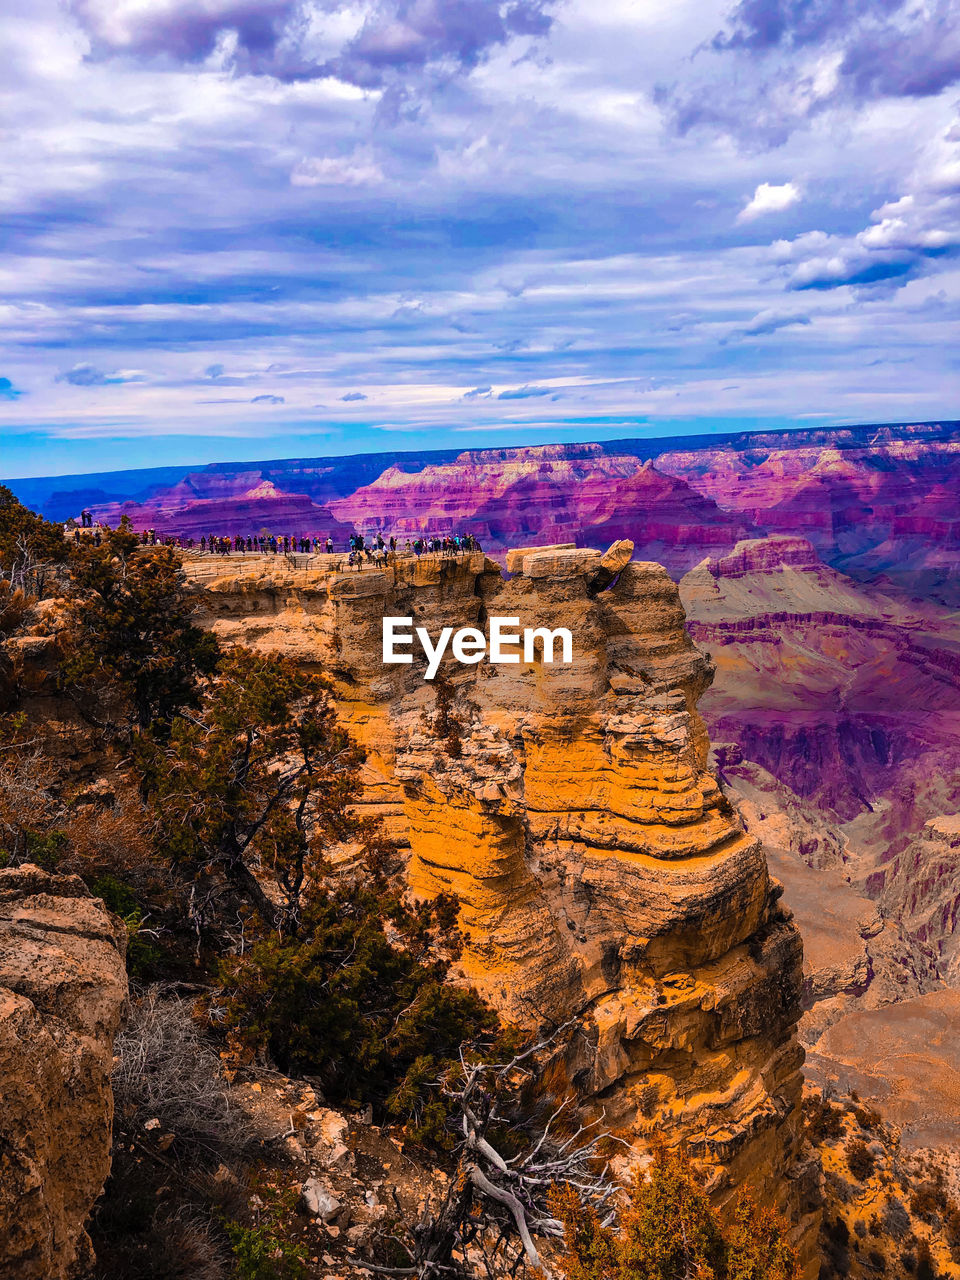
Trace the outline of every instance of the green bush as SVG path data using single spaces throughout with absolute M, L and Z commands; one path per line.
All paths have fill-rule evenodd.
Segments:
M 224 1226 L 236 1264 L 236 1280 L 299 1280 L 306 1275 L 307 1252 L 304 1246 L 284 1240 L 275 1234 L 270 1225 L 247 1227 L 233 1221 L 226 1221 Z
M 162 951 L 141 929 L 144 917 L 144 909 L 131 887 L 113 875 L 106 874 L 92 879 L 88 886 L 93 893 L 104 901 L 105 906 L 122 920 L 127 930 L 127 946 L 126 961 L 128 974 L 135 982 L 144 983 L 154 977 L 163 957 Z
M 473 991 L 446 983 L 446 963 L 430 955 L 431 930 L 440 922 L 449 927 L 451 902 L 441 899 L 413 915 L 388 893 L 353 885 L 309 900 L 297 937 L 279 939 L 274 935 L 257 942 L 243 957 L 226 960 L 221 969 L 222 999 L 213 1010 L 247 1052 L 267 1052 L 284 1072 L 318 1075 L 329 1098 L 354 1105 L 373 1103 L 410 1124 L 420 1137 L 440 1140 L 444 1115 L 432 1082 L 459 1063 L 459 1048 L 465 1041 L 492 1040 L 497 1031 L 497 1018 Z M 391 922 L 396 942 L 386 937 L 384 922 Z

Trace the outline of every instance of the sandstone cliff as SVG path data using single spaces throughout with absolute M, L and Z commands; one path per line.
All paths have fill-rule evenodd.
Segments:
M 388 570 L 341 574 L 322 556 L 300 571 L 263 563 L 220 567 L 193 561 L 193 576 L 206 581 L 200 616 L 225 637 L 287 652 L 332 672 L 343 717 L 368 749 L 368 801 L 410 849 L 409 879 L 415 893 L 457 892 L 467 941 L 462 972 L 512 1019 L 530 1027 L 579 1019 L 565 1066 L 587 1105 L 642 1147 L 649 1136 L 685 1141 L 709 1173 L 711 1190 L 720 1203 L 748 1181 L 790 1214 L 810 1265 L 816 1222 L 817 1168 L 803 1146 L 798 1108 L 803 1057 L 796 1034 L 802 983 L 800 938 L 756 840 L 748 837 L 706 767 L 707 737 L 695 704 L 711 680 L 711 665 L 687 638 L 677 588 L 659 564 L 630 562 L 604 591 L 600 552 L 546 547 L 509 557 L 510 580 L 482 555 L 402 561 Z M 423 677 L 423 663 L 385 667 L 380 660 L 383 615 L 411 617 L 435 635 L 442 626 L 484 625 L 491 614 L 520 619 L 520 626 L 570 627 L 576 641 L 572 666 L 529 663 L 445 667 L 442 699 Z
M 88 1259 L 89 1244 L 83 1225 L 106 1179 L 110 1163 L 112 1097 L 109 1083 L 113 1039 L 126 1004 L 125 931 L 76 877 L 50 875 L 27 865 L 15 870 L 0 870 L 0 1277 L 4 1280 L 63 1280 Z

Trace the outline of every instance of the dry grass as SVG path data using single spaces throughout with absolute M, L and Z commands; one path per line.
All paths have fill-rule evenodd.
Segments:
M 174 1148 L 189 1148 L 192 1156 L 200 1149 L 215 1157 L 242 1152 L 257 1139 L 248 1117 L 230 1098 L 220 1059 L 193 1018 L 190 1004 L 155 987 L 148 990 L 135 1004 L 127 1024 L 115 1042 L 116 1060 L 113 1077 L 117 1130 L 136 1138 L 150 1120 L 158 1120 L 160 1131 L 174 1135 Z
M 233 1266 L 209 1222 L 197 1214 L 181 1207 L 171 1212 L 158 1212 L 148 1241 L 153 1275 L 162 1280 L 227 1280 L 235 1274 Z

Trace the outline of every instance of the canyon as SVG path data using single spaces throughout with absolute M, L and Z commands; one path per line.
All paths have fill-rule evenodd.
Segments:
M 340 711 L 367 747 L 365 803 L 411 851 L 411 880 L 424 893 L 450 887 L 460 895 L 470 940 L 463 971 L 515 1018 L 572 1004 L 591 1028 L 591 1052 L 569 1065 L 584 1093 L 636 1128 L 641 1075 L 667 1060 L 677 1070 L 676 1048 L 636 1051 L 634 987 L 664 978 L 651 959 L 664 941 L 645 913 L 659 908 L 653 887 L 628 887 L 635 855 L 658 860 L 657 882 L 679 891 L 664 829 L 676 835 L 725 818 L 762 848 L 770 884 L 805 941 L 783 1002 L 808 1053 L 806 1076 L 819 1087 L 856 1088 L 904 1131 L 904 1144 L 950 1151 L 960 1079 L 956 1000 L 956 814 L 960 801 L 960 622 L 949 605 L 844 574 L 826 564 L 809 539 L 786 534 L 744 539 L 685 573 L 677 591 L 661 567 L 633 560 L 607 590 L 589 594 L 601 553 L 569 544 L 484 557 L 402 559 L 384 573 L 341 574 L 322 556 L 302 570 L 270 560 L 219 565 L 195 556 L 189 572 L 204 588 L 205 621 L 225 637 L 279 649 L 336 674 Z M 491 610 L 532 619 L 573 630 L 577 675 L 541 666 L 522 694 L 507 668 L 494 677 L 450 671 L 457 756 L 448 758 L 420 677 L 399 685 L 365 654 L 379 646 L 369 621 L 396 607 L 437 625 L 483 625 Z M 615 749 L 607 708 L 634 698 L 649 712 L 659 673 L 653 658 L 672 653 L 670 681 L 689 709 L 683 752 L 714 742 L 710 764 L 719 785 L 716 806 L 686 807 L 677 829 L 675 789 L 684 776 L 671 761 L 662 771 L 672 784 L 641 809 L 661 747 L 648 744 L 649 721 L 639 723 L 644 771 L 634 774 L 628 738 Z M 667 1098 L 680 1131 L 697 1133 L 698 1123 L 661 1077 L 655 1107 L 656 1126 L 665 1126 Z M 869 1049 L 888 1017 L 897 1044 L 888 1061 Z M 630 969 L 631 926 L 643 940 L 646 972 Z M 699 958 L 685 954 L 686 981 L 703 982 Z M 722 1163 L 706 1132 L 697 1149 Z M 653 820 L 643 843 L 635 844 L 636 823 Z M 726 857 L 710 873 L 725 877 Z
M 810 1276 L 818 1268 L 819 1170 L 803 1138 L 800 1108 L 802 1051 L 797 1036 L 803 987 L 801 938 L 756 838 L 749 835 L 707 767 L 708 739 L 697 705 L 712 677 L 712 666 L 687 636 L 677 586 L 659 564 L 628 559 L 630 548 L 619 542 L 607 553 L 562 545 L 511 551 L 509 579 L 485 553 L 400 559 L 386 569 L 343 573 L 333 558 L 321 556 L 298 568 L 271 556 L 224 562 L 190 555 L 184 561 L 198 594 L 198 619 L 224 639 L 284 653 L 331 676 L 340 717 L 366 749 L 363 807 L 408 851 L 408 880 L 415 895 L 456 892 L 465 944 L 459 972 L 513 1022 L 531 1029 L 576 1023 L 560 1054 L 563 1070 L 586 1110 L 631 1139 L 624 1169 L 640 1160 L 654 1136 L 686 1145 L 719 1205 L 746 1183 L 788 1215 Z M 545 664 L 539 654 L 513 665 L 444 663 L 438 683 L 424 683 L 422 655 L 406 666 L 383 666 L 381 619 L 401 615 L 431 628 L 484 627 L 492 614 L 519 618 L 522 626 L 568 627 L 575 638 L 572 664 Z
M 192 537 L 263 530 L 329 537 L 342 549 L 351 530 L 415 535 L 472 532 L 486 549 L 452 556 L 400 556 L 383 568 L 344 573 L 344 556 L 183 556 L 199 620 L 225 640 L 287 654 L 308 669 L 330 674 L 340 716 L 365 752 L 361 809 L 407 852 L 409 883 L 417 896 L 456 892 L 466 944 L 459 971 L 510 1019 L 530 1029 L 576 1021 L 557 1063 L 590 1114 L 629 1136 L 623 1172 L 640 1162 L 653 1135 L 686 1144 L 718 1205 L 751 1182 L 788 1215 L 812 1277 L 821 1174 L 801 1135 L 801 1081 L 857 1093 L 902 1129 L 903 1148 L 953 1153 L 960 1084 L 960 881 L 960 577 L 960 432 L 956 423 L 769 433 L 684 441 L 639 441 L 234 465 L 103 488 L 94 516 Z M 430 633 L 488 628 L 494 615 L 572 633 L 573 663 L 553 665 L 518 647 L 516 665 L 441 663 L 432 682 L 416 645 L 411 664 L 382 664 L 382 619 L 406 616 Z M 83 486 L 55 492 L 44 500 L 75 507 Z M 36 1221 L 53 1222 L 58 1210 L 40 1204 Z M 110 1035 L 107 1018 L 95 1049 L 102 1057 Z M 65 1247 L 83 1253 L 79 1224 Z
M 726 556 L 706 561 L 681 579 L 680 589 L 693 639 L 712 654 L 718 674 L 702 708 L 714 741 L 736 742 L 744 757 L 760 765 L 798 796 L 815 804 L 827 819 L 850 826 L 850 839 L 860 847 L 895 852 L 927 819 L 952 810 L 960 801 L 960 617 L 935 601 L 905 600 L 855 581 L 824 564 L 809 541 L 790 535 L 741 542 Z
M 933 600 L 883 592 L 825 565 L 808 539 L 785 535 L 741 542 L 723 558 L 705 560 L 679 583 L 691 635 L 716 666 L 715 680 L 699 704 L 712 739 L 718 777 L 749 831 L 760 838 L 804 937 L 804 1011 L 799 1032 L 808 1052 L 807 1075 L 818 1084 L 856 1090 L 903 1130 L 903 1144 L 952 1151 L 960 1089 L 960 1013 L 956 948 L 960 787 L 960 624 L 956 611 Z
M 175 537 L 271 533 L 331 537 L 340 550 L 351 531 L 409 536 L 470 531 L 494 555 L 519 544 L 568 541 L 602 550 L 618 537 L 633 540 L 639 558 L 661 562 L 677 578 L 708 556 L 720 558 L 744 538 L 780 534 L 807 538 L 825 564 L 887 591 L 931 597 L 949 605 L 960 602 L 957 562 L 960 545 L 960 423 L 943 422 L 765 432 L 457 451 L 451 450 L 217 464 L 194 470 L 184 468 L 12 482 L 21 498 L 55 519 L 78 518 L 82 506 L 110 525 L 126 514 L 136 526 Z

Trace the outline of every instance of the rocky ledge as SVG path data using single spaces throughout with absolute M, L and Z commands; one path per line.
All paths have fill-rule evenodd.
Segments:
M 113 1040 L 126 1004 L 125 931 L 76 876 L 52 876 L 31 865 L 0 871 L 0 1276 L 26 1280 L 63 1280 L 77 1273 L 89 1259 L 90 1247 L 83 1225 L 109 1172 L 112 1117 L 110 1079 Z

